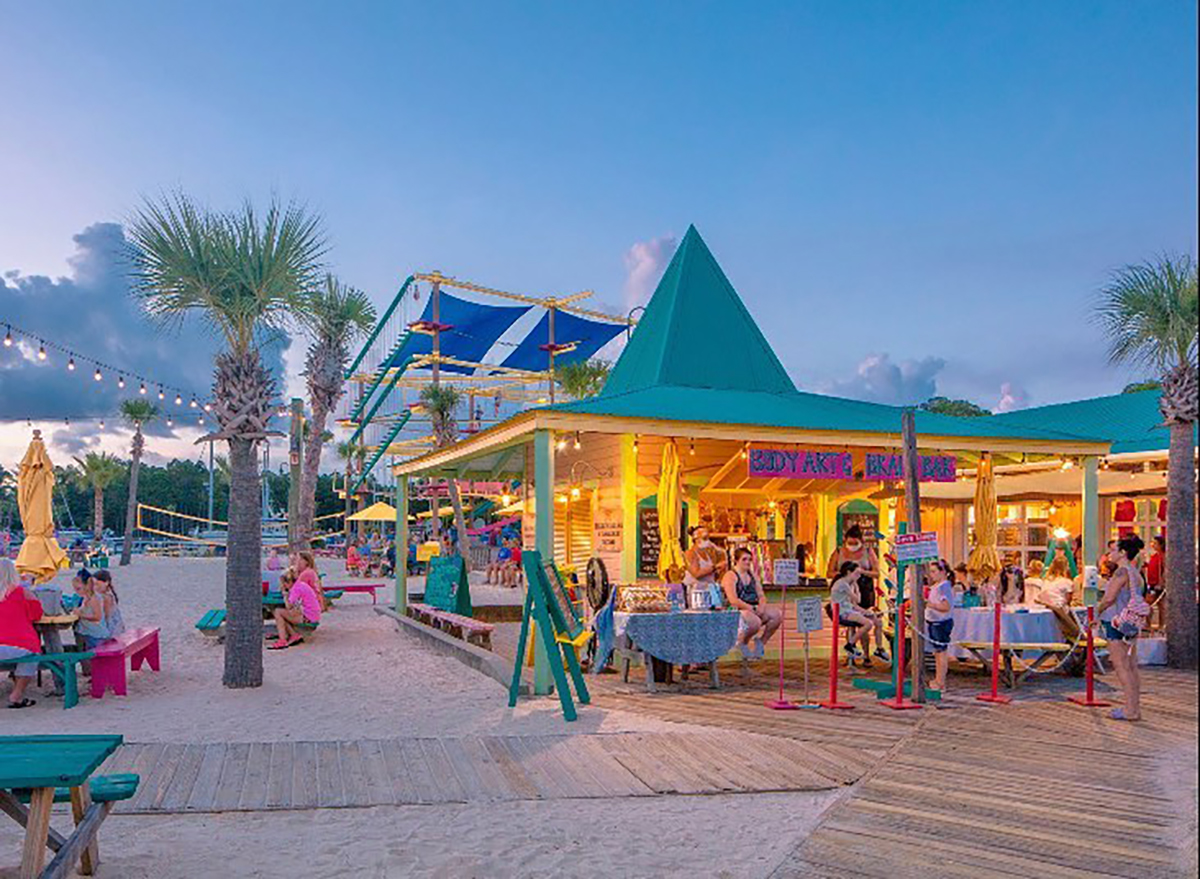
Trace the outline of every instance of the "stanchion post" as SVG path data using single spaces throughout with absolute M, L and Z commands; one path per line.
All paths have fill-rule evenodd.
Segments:
M 1109 707 L 1112 702 L 1095 699 L 1094 682 L 1094 607 L 1089 605 L 1087 609 L 1086 656 L 1086 669 L 1085 673 L 1086 685 L 1085 695 L 1081 696 L 1077 694 L 1068 697 L 1068 701 L 1087 707 Z
M 896 691 L 891 699 L 880 700 L 880 704 L 894 710 L 907 710 L 922 709 L 921 705 L 905 698 L 904 694 L 905 676 L 905 630 L 906 626 L 905 609 L 902 604 L 898 609 L 897 616 L 897 654 L 894 658 L 897 664 Z M 914 688 L 916 685 L 916 680 L 914 676 Z
M 838 701 L 838 679 L 840 628 L 840 609 L 838 603 L 832 603 L 831 610 L 833 624 L 832 631 L 830 666 L 830 684 L 829 697 L 826 701 L 819 703 L 820 707 L 832 710 L 851 710 L 856 706 Z
M 786 595 L 786 583 L 784 583 L 781 597 L 783 620 L 780 626 L 779 656 L 779 687 L 778 698 L 774 700 L 766 700 L 766 706 L 774 710 L 794 710 L 801 707 L 795 703 L 787 701 L 784 697 L 784 656 L 786 640 L 786 612 L 787 608 Z
M 999 668 L 1001 661 L 1001 621 L 1002 605 L 998 599 L 995 604 L 994 619 L 992 669 L 992 683 L 990 693 L 981 694 L 976 697 L 978 701 L 996 704 L 1007 704 L 1012 701 L 1011 697 L 999 693 Z

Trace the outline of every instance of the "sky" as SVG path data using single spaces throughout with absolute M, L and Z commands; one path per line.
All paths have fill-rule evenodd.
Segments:
M 1088 316 L 1096 291 L 1117 267 L 1165 253 L 1197 253 L 1197 22 L 1194 2 L 984 2 L 590 3 L 215 2 L 196 4 L 121 1 L 0 2 L 0 252 L 0 319 L 203 395 L 216 343 L 198 327 L 164 338 L 144 321 L 126 295 L 118 255 L 121 224 L 145 198 L 180 189 L 219 209 L 277 196 L 300 201 L 324 216 L 332 270 L 385 307 L 410 271 L 435 269 L 503 289 L 542 295 L 594 289 L 596 305 L 619 312 L 646 300 L 687 225 L 695 223 L 799 387 L 890 403 L 912 403 L 940 393 L 1001 410 L 1112 393 L 1139 376 L 1107 366 L 1103 338 Z M 11 467 L 28 441 L 27 417 L 58 434 L 58 453 L 127 446 L 129 434 L 108 423 L 56 420 L 109 408 L 114 390 L 93 388 L 87 402 L 69 389 L 59 363 L 38 362 L 28 349 L 18 360 L 0 352 L 0 464 Z M 196 457 L 195 430 L 178 424 L 149 444 L 153 455 Z M 270 354 L 288 388 L 297 388 L 303 343 Z

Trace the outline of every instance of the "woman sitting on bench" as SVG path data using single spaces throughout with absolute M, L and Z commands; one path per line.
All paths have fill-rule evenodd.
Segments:
M 43 609 L 40 600 L 21 582 L 12 559 L 0 558 L 0 661 L 41 651 L 40 640 L 33 626 L 33 622 L 41 618 Z M 24 694 L 37 672 L 37 663 L 21 663 L 15 665 L 14 678 L 14 687 L 8 698 L 7 707 L 15 709 L 30 707 L 35 704 L 34 700 L 25 698 Z
M 280 586 L 287 603 L 285 607 L 273 609 L 273 615 L 277 630 L 277 642 L 267 648 L 271 650 L 282 650 L 296 645 L 304 641 L 299 628 L 302 624 L 317 624 L 321 619 L 321 603 L 317 594 L 305 579 L 297 578 L 291 568 L 280 577 Z

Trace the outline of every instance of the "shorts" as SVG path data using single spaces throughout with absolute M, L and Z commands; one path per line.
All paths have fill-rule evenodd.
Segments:
M 1140 633 L 1129 635 L 1122 632 L 1116 628 L 1108 621 L 1102 621 L 1102 627 L 1105 639 L 1109 641 L 1126 642 L 1134 642 Z
M 109 639 L 106 637 L 100 637 L 85 635 L 77 635 L 78 639 L 82 642 L 83 649 L 87 651 L 91 651 L 98 647 Z
M 6 661 L 16 657 L 28 655 L 30 651 L 24 648 L 7 645 L 0 645 L 0 661 Z M 16 677 L 33 677 L 37 672 L 38 665 L 35 661 L 31 663 L 20 663 L 15 665 L 14 673 Z
M 935 653 L 945 653 L 949 648 L 954 627 L 954 619 L 948 619 L 939 621 L 927 621 L 927 629 L 930 649 Z
M 839 616 L 839 626 L 846 628 L 856 628 L 861 627 L 862 623 L 845 616 Z

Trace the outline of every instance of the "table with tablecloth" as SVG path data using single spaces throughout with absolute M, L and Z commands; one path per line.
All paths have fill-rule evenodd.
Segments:
M 1054 613 L 1048 608 L 1038 606 L 1013 610 L 1005 609 L 1001 615 L 1001 643 L 1042 643 L 1061 642 L 1064 638 L 1060 625 Z M 973 608 L 954 608 L 952 612 L 954 619 L 952 642 L 993 642 L 994 609 L 986 607 Z M 970 652 L 952 643 L 950 650 L 952 656 L 959 659 L 971 658 Z
M 613 614 L 615 640 L 618 645 L 635 648 L 647 656 L 671 665 L 700 665 L 713 663 L 736 645 L 740 614 L 735 611 L 688 611 L 660 613 L 635 613 L 617 612 Z M 647 684 L 653 690 L 653 675 L 648 673 Z

